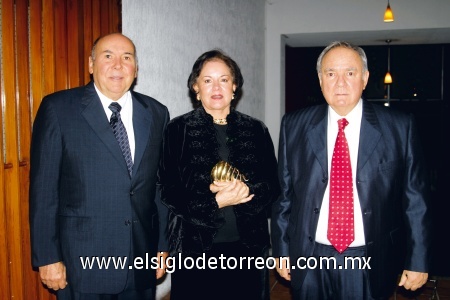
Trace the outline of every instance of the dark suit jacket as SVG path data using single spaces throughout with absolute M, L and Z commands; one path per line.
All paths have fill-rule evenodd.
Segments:
M 429 188 L 416 126 L 411 116 L 363 100 L 363 110 L 360 134 L 360 142 L 356 174 L 357 190 L 362 211 L 366 244 L 366 256 L 371 258 L 368 272 L 372 296 L 388 296 L 389 291 L 394 285 L 399 274 L 398 262 L 403 262 L 402 269 L 425 272 L 429 269 L 430 220 L 427 205 Z M 319 105 L 286 115 L 282 121 L 279 148 L 279 174 L 282 191 L 280 198 L 274 203 L 272 219 L 273 256 L 290 256 L 291 265 L 295 265 L 297 258 L 312 256 L 314 248 L 316 230 L 323 197 L 328 181 L 329 174 L 327 160 L 327 113 L 328 105 Z M 291 269 L 292 288 L 299 289 L 308 270 Z M 406 254 L 403 261 L 399 256 L 406 245 Z
M 74 290 L 85 293 L 118 293 L 124 288 L 127 278 L 128 266 L 135 257 L 155 256 L 158 250 L 169 250 L 163 235 L 158 243 L 159 230 L 166 230 L 167 210 L 160 203 L 156 182 L 159 158 L 162 145 L 162 135 L 169 118 L 168 109 L 154 99 L 132 91 L 133 113 L 133 123 L 135 138 L 135 154 L 132 179 L 129 175 L 123 156 L 92 82 L 86 86 L 58 92 L 44 97 L 34 122 L 31 152 L 30 195 L 30 220 L 32 255 L 32 263 L 35 267 L 63 261 L 67 268 L 68 283 Z M 95 262 L 92 268 L 83 269 L 80 257 L 119 258 L 128 257 L 124 268 L 114 268 L 112 259 L 107 268 L 104 264 L 102 270 Z M 137 289 L 154 287 L 156 270 L 146 266 L 144 261 L 143 270 L 134 269 Z

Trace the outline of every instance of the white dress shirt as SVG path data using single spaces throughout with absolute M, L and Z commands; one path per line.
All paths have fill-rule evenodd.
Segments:
M 355 247 L 365 245 L 364 228 L 362 218 L 362 213 L 356 186 L 356 175 L 360 133 L 360 129 L 362 116 L 362 100 L 360 100 L 353 110 L 347 116 L 340 116 L 329 106 L 328 111 L 327 142 L 328 173 L 330 173 L 332 156 L 338 131 L 338 119 L 345 118 L 349 123 L 344 130 L 349 147 L 351 164 L 353 185 L 354 205 L 354 226 L 355 238 L 350 247 Z M 330 176 L 328 176 L 328 184 L 324 196 L 321 207 L 315 241 L 322 244 L 331 245 L 327 237 L 329 208 L 329 196 Z
M 132 120 L 133 110 L 131 92 L 127 91 L 121 98 L 116 101 L 110 99 L 100 92 L 98 88 L 94 84 L 95 88 L 100 99 L 108 120 L 108 123 L 112 115 L 112 111 L 108 108 L 112 101 L 119 103 L 122 108 L 120 112 L 121 118 L 127 132 L 131 153 L 132 158 L 134 163 L 135 145 L 135 140 L 133 124 Z

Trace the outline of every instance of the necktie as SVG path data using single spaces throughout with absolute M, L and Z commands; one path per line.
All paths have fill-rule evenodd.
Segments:
M 113 102 L 109 105 L 109 109 L 112 111 L 112 115 L 110 119 L 110 124 L 113 130 L 115 136 L 118 142 L 127 165 L 128 170 L 131 178 L 133 164 L 129 142 L 127 133 L 124 125 L 121 119 L 120 113 L 121 107 L 118 103 Z
M 329 216 L 327 238 L 336 249 L 340 253 L 344 252 L 347 247 L 354 241 L 354 215 L 353 196 L 352 173 L 349 150 L 347 140 L 343 129 L 349 124 L 347 120 L 344 118 L 337 121 L 339 129 L 336 141 L 331 164 L 330 191 Z

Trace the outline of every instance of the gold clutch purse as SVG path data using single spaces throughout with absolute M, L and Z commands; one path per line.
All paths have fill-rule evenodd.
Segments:
M 211 173 L 211 177 L 213 181 L 220 181 L 218 182 L 230 181 L 234 179 L 235 178 L 242 181 L 248 181 L 248 180 L 244 175 L 240 173 L 238 169 L 233 167 L 228 162 L 222 161 L 220 161 L 212 168 Z

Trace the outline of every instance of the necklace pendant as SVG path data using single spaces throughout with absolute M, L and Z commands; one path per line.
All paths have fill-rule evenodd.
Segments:
M 227 124 L 227 122 L 226 118 L 222 118 L 224 119 L 213 119 L 213 122 L 216 124 L 223 125 Z

